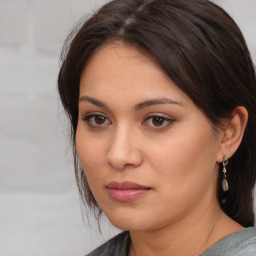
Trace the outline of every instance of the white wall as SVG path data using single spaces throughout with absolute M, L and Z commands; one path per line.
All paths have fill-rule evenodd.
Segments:
M 72 167 L 72 160 L 65 135 L 65 120 L 58 99 L 56 88 L 56 79 L 58 71 L 58 58 L 63 41 L 73 25 L 82 15 L 86 15 L 106 1 L 92 0 L 0 0 L 0 151 L 1 155 L 0 162 L 0 256 L 26 256 L 30 255 L 43 256 L 56 256 L 83 255 L 116 231 L 104 232 L 103 238 L 97 231 L 97 227 L 93 226 L 89 228 L 82 220 Z M 256 0 L 218 0 L 224 6 L 237 21 L 245 35 L 254 58 L 256 58 Z
M 55 0 L 0 0 L 0 31 L 1 35 L 0 40 L 0 45 L 11 47 L 18 49 L 23 48 L 27 48 L 38 51 L 42 53 L 52 53 L 56 54 L 59 53 L 63 41 L 70 29 L 78 19 L 84 15 L 90 14 L 92 10 L 96 10 L 101 5 L 107 1 L 105 0 Z

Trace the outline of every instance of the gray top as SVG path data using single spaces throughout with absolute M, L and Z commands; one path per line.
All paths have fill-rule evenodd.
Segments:
M 213 245 L 200 256 L 215 256 L 219 255 L 224 256 L 256 256 L 256 228 L 250 227 L 237 232 L 227 236 L 222 239 Z M 130 239 L 129 232 L 126 231 L 116 236 L 105 243 L 90 253 L 85 256 L 128 256 L 129 246 L 131 241 Z

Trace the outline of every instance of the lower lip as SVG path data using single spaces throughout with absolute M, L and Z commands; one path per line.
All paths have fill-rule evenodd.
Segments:
M 126 202 L 135 200 L 146 194 L 150 189 L 144 188 L 146 189 L 136 189 L 138 188 L 132 189 L 122 189 L 108 188 L 108 192 L 111 198 L 115 200 L 115 201 L 122 202 Z

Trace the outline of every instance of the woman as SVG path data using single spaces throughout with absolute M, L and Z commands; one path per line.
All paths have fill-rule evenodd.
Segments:
M 125 231 L 87 255 L 135 256 L 142 255 L 192 255 L 256 255 L 256 230 L 252 227 L 254 222 L 252 191 L 256 177 L 256 83 L 255 70 L 242 34 L 230 16 L 217 5 L 207 0 L 114 0 L 105 5 L 70 36 L 63 53 L 58 82 L 59 93 L 64 107 L 70 119 L 76 175 L 82 198 L 94 211 L 98 218 L 103 211 L 113 225 Z

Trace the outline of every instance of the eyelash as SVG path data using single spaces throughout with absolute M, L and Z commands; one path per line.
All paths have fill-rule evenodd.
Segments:
M 112 124 L 112 123 L 106 116 L 99 113 L 100 114 L 96 114 L 89 114 L 82 118 L 81 119 L 87 123 L 87 125 L 91 127 L 92 128 L 101 128 L 110 124 Z M 155 121 L 159 122 L 160 121 L 160 125 L 159 126 L 155 125 L 149 125 L 149 127 L 152 127 L 156 129 L 162 129 L 167 127 L 173 123 L 174 121 L 173 119 L 165 117 L 165 116 L 154 114 L 156 115 L 151 115 L 147 117 L 146 118 L 141 125 L 146 126 L 147 121 L 151 120 L 151 122 L 153 122 L 155 117 Z M 104 120 L 104 121 L 108 120 L 108 122 L 106 125 L 105 123 L 99 124 L 96 123 L 95 120 L 96 117 L 105 119 Z M 94 118 L 93 124 L 91 120 Z M 161 120 L 157 120 L 158 119 L 159 119 Z
M 165 123 L 160 124 L 160 126 L 154 125 L 149 125 L 149 126 L 154 128 L 157 129 L 162 129 L 167 127 L 173 123 L 174 121 L 173 119 L 165 117 L 165 116 L 154 114 L 156 115 L 151 115 L 147 117 L 143 123 L 142 123 L 143 125 L 150 120 L 152 124 L 153 120 L 154 122 L 154 117 L 156 119 L 159 119 Z M 155 120 L 156 121 L 158 120 Z M 163 124 L 165 125 L 162 125 Z
M 109 124 L 111 124 L 111 122 L 106 116 L 101 114 L 96 114 L 97 113 L 93 114 L 89 114 L 84 117 L 85 118 L 80 118 L 87 123 L 87 125 L 93 128 L 101 128 L 102 126 L 106 126 L 106 124 L 93 124 L 91 123 L 91 119 L 93 118 L 99 117 L 109 121 Z M 94 119 L 94 123 L 95 123 L 95 119 Z

